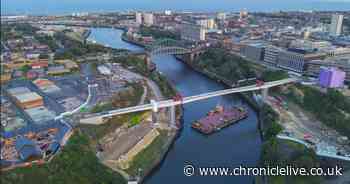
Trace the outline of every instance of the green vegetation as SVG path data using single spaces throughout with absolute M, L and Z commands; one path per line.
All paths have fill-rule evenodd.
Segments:
M 272 107 L 266 104 L 265 104 L 261 107 L 260 112 L 260 120 L 263 125 L 263 127 L 262 131 L 264 135 L 264 139 L 267 140 L 274 139 L 278 133 L 282 132 L 282 128 L 280 124 L 278 123 L 279 119 L 279 115 L 271 108 Z
M 106 167 L 100 163 L 89 145 L 89 140 L 85 135 L 78 131 L 70 139 L 67 145 L 63 148 L 62 152 L 55 156 L 55 157 L 50 163 L 40 166 L 34 166 L 30 168 L 19 168 L 6 172 L 1 172 L 1 183 L 14 184 L 22 184 L 29 183 L 44 184 L 48 183 L 53 184 L 63 184 L 61 183 L 72 184 L 80 183 L 89 184 L 121 184 L 126 183 L 125 179 L 119 174 Z
M 249 62 L 237 56 L 231 54 L 226 51 L 222 48 L 210 48 L 194 61 L 191 64 L 196 68 L 198 68 L 203 71 L 207 71 L 208 75 L 218 76 L 233 83 L 239 80 L 247 78 L 255 77 L 256 75 Z
M 169 39 L 180 40 L 180 34 L 177 33 L 164 30 L 160 30 L 159 28 L 150 27 L 142 26 L 140 28 L 140 34 L 144 36 L 151 36 L 156 39 L 163 39 L 167 38 Z
M 91 140 L 91 144 L 93 145 L 97 143 L 95 142 L 102 138 L 107 134 L 114 131 L 119 127 L 121 126 L 130 119 L 131 115 L 129 113 L 128 115 L 116 116 L 115 116 L 110 119 L 105 123 L 100 125 L 79 125 L 79 127 L 85 135 L 87 135 Z
M 170 84 L 166 77 L 156 72 L 153 72 L 150 77 L 150 79 L 157 83 L 157 84 L 160 89 L 160 90 L 165 97 L 170 98 L 176 95 L 176 91 Z
M 26 73 L 31 69 L 31 67 L 27 65 L 25 65 L 21 67 L 20 70 L 21 71 L 25 74 Z
M 341 92 L 333 89 L 328 89 L 327 93 L 323 93 L 319 90 L 311 87 L 298 85 L 297 87 L 289 91 L 287 95 L 291 100 L 299 105 L 299 106 L 312 113 L 322 122 L 328 126 L 333 128 L 344 135 L 350 135 L 350 100 L 344 96 Z
M 147 70 L 146 64 L 143 58 L 135 56 L 130 56 L 126 57 L 121 57 L 114 61 L 120 63 L 121 63 L 123 67 L 128 68 L 133 71 L 142 75 L 149 78 L 155 82 L 156 82 L 162 93 L 165 97 L 170 97 L 175 96 L 176 92 L 169 83 L 166 77 L 161 75 L 157 72 L 151 72 Z
M 54 38 L 55 37 L 44 35 L 36 35 L 35 38 L 37 40 L 42 44 L 48 45 L 51 50 L 54 51 L 59 48 Z
M 282 131 L 282 126 L 278 123 L 279 119 L 278 115 L 269 105 L 264 105 L 261 109 L 261 120 L 264 126 L 263 131 L 265 141 L 262 148 L 261 163 L 262 167 L 284 167 L 288 166 L 309 168 L 319 166 L 319 163 L 314 152 L 300 144 L 288 141 L 278 140 L 275 136 Z M 276 176 L 267 177 L 268 183 L 278 184 L 297 183 L 319 184 L 322 179 L 321 177 L 290 176 L 286 177 Z
M 319 163 L 314 152 L 300 144 L 289 141 L 276 140 L 278 139 L 273 138 L 263 144 L 261 160 L 264 167 L 274 167 L 279 166 L 280 168 L 290 166 L 297 167 L 301 168 L 301 167 L 309 169 L 313 167 L 319 167 Z M 319 184 L 323 180 L 322 177 L 316 176 L 271 176 L 267 178 L 268 183 L 279 184 L 297 183 L 304 184 L 302 183 L 309 184 Z
M 56 52 L 55 59 L 72 59 L 75 57 L 79 57 L 90 53 L 105 53 L 115 51 L 119 51 L 116 49 L 108 48 L 101 45 L 95 44 L 85 44 L 67 36 L 64 32 L 59 32 L 54 35 L 54 40 L 59 41 L 64 47 L 65 48 L 63 52 L 57 53 Z
M 102 103 L 96 105 L 89 111 L 92 113 L 98 113 L 118 108 L 126 107 L 136 105 L 138 104 L 144 91 L 142 85 L 137 83 L 129 83 L 125 89 L 120 91 L 117 93 L 113 94 L 110 102 Z
M 113 108 L 121 108 L 138 105 L 144 92 L 144 91 L 143 87 L 141 83 L 129 83 L 125 89 L 126 90 L 122 90 L 112 96 L 112 104 Z
M 128 126 L 129 128 L 137 125 L 142 121 L 142 115 L 138 114 L 134 114 L 134 116 L 133 114 L 128 124 Z
M 37 30 L 38 32 L 38 29 L 34 27 L 33 28 L 30 24 L 24 23 L 15 23 L 17 24 L 12 24 L 10 25 L 6 24 L 2 24 L 1 27 L 1 39 L 2 41 L 10 39 L 19 39 L 24 37 L 22 36 L 30 36 L 34 35 Z
M 136 155 L 131 164 L 129 169 L 126 169 L 128 173 L 134 176 L 137 176 L 140 168 L 142 172 L 141 175 L 147 174 L 143 172 L 145 171 L 149 171 L 153 167 L 154 163 L 155 162 L 160 160 L 162 155 L 166 150 L 166 143 L 167 137 L 166 132 L 160 131 L 160 135 L 146 148 Z
M 280 70 L 273 71 L 269 70 L 263 72 L 261 77 L 264 81 L 268 82 L 273 81 L 285 79 L 289 77 L 287 72 Z
M 111 102 L 107 103 L 101 103 L 94 106 L 90 111 L 90 113 L 99 113 L 104 111 L 111 110 L 113 107 Z
M 143 58 L 135 56 L 129 56 L 125 57 L 122 57 L 118 58 L 115 62 L 121 63 L 123 67 L 128 68 L 129 68 L 134 71 L 144 76 L 146 76 L 150 74 L 146 66 L 146 63 Z

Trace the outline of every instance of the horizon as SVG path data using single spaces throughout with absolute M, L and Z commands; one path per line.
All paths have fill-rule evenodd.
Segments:
M 209 0 L 203 0 L 199 2 L 198 0 L 179 0 L 170 2 L 166 2 L 161 0 L 157 0 L 150 2 L 150 0 L 130 0 L 127 2 L 116 2 L 112 0 L 89 1 L 87 2 L 83 0 L 63 0 L 59 1 L 55 0 L 47 0 L 43 2 L 43 0 L 26 0 L 25 2 L 21 0 L 1 0 L 1 15 L 65 15 L 77 12 L 99 13 L 104 12 L 132 11 L 160 11 L 168 9 L 175 11 L 206 12 L 220 11 L 231 12 L 235 12 L 244 9 L 254 12 L 265 12 L 288 11 L 350 11 L 350 0 L 311 0 L 313 1 L 303 0 L 291 1 L 267 0 L 263 1 L 257 0 L 239 0 L 235 1 L 225 0 L 219 0 L 220 2 Z

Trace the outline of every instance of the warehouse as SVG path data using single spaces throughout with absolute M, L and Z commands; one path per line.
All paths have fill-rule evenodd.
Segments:
M 55 85 L 54 82 L 51 81 L 47 79 L 37 79 L 32 82 L 42 91 L 46 93 L 50 93 L 59 92 L 60 90 L 60 88 Z
M 24 111 L 32 118 L 34 122 L 39 123 L 44 123 L 50 120 L 54 119 L 56 114 L 53 112 L 49 110 L 45 107 L 43 106 L 39 106 L 41 107 L 31 108 Z
M 23 109 L 33 108 L 36 107 L 43 106 L 44 102 L 43 103 L 43 99 L 41 96 L 25 87 L 19 87 L 15 88 L 12 88 L 7 90 L 7 91 L 11 97 L 15 100 L 16 104 Z
M 28 92 L 30 93 L 26 93 L 14 96 L 15 100 L 17 105 L 24 109 L 27 109 L 42 106 L 44 105 L 43 98 L 41 96 L 34 92 Z

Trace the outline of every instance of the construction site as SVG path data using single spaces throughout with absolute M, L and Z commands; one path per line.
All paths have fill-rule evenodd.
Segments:
M 18 167 L 22 167 L 29 166 L 33 163 L 41 163 L 50 160 L 55 153 L 59 150 L 61 146 L 64 146 L 66 142 L 72 134 L 72 128 L 68 125 L 64 123 L 60 122 L 50 127 L 51 128 L 45 127 L 39 128 L 34 131 L 30 131 L 24 134 L 19 134 L 13 137 L 9 137 L 1 136 L 1 169 L 6 170 Z
M 350 160 L 350 154 L 349 139 L 350 138 L 343 136 L 333 129 L 328 127 L 318 120 L 311 114 L 305 111 L 300 108 L 295 104 L 280 96 L 274 97 L 269 97 L 268 102 L 273 108 L 280 116 L 280 123 L 283 127 L 284 131 L 278 136 L 282 138 L 286 138 L 305 144 L 306 146 L 314 149 L 316 153 L 322 156 L 345 159 Z

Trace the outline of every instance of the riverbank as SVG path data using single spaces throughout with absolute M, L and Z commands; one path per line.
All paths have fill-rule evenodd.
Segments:
M 248 118 L 244 120 L 246 122 L 226 129 L 221 133 L 204 139 L 202 135 L 192 129 L 188 123 L 183 122 L 191 122 L 203 116 L 203 113 L 208 111 L 217 105 L 218 101 L 222 104 L 243 103 L 246 104 L 240 97 L 233 101 L 231 97 L 226 96 L 224 97 L 218 97 L 204 101 L 199 104 L 194 103 L 184 106 L 183 115 L 180 120 L 181 126 L 172 142 L 167 149 L 167 152 L 163 154 L 162 160 L 151 170 L 142 180 L 145 184 L 161 184 L 165 181 L 170 184 L 180 183 L 188 183 L 188 177 L 184 176 L 182 172 L 178 172 L 186 161 L 193 161 L 197 163 L 206 163 L 211 162 L 217 165 L 221 165 L 228 162 L 238 163 L 237 160 L 246 160 L 248 165 L 255 166 L 259 156 L 261 141 L 259 134 L 256 128 L 256 113 L 251 110 L 250 105 L 246 105 L 251 114 Z M 223 85 L 209 79 L 205 76 L 195 72 L 181 62 L 176 60 L 173 56 L 158 56 L 153 58 L 153 62 L 157 65 L 157 69 L 161 74 L 162 78 L 175 87 L 182 95 L 189 96 L 216 90 L 224 89 Z M 113 29 L 104 29 L 93 29 L 91 37 L 99 43 L 107 44 L 114 48 L 122 48 L 134 50 L 140 50 L 139 46 L 135 49 L 135 45 L 131 45 L 123 41 L 123 43 L 119 41 L 121 37 L 117 37 L 114 35 L 122 35 L 122 31 Z M 202 178 L 195 178 L 196 182 L 206 184 L 221 181 L 224 183 L 228 181 L 242 183 L 252 183 L 254 177 L 229 177 L 231 178 L 213 180 Z M 169 174 L 178 179 L 168 181 Z M 221 156 L 213 160 L 213 154 L 220 154 Z M 240 147 L 244 145 L 244 147 L 241 151 L 237 152 L 236 147 Z M 200 151 L 201 157 L 197 156 Z M 246 145 L 247 140 L 250 144 Z M 142 70 L 143 67 L 138 67 Z M 189 78 L 192 80 L 185 80 Z M 250 135 L 248 138 L 247 133 Z

